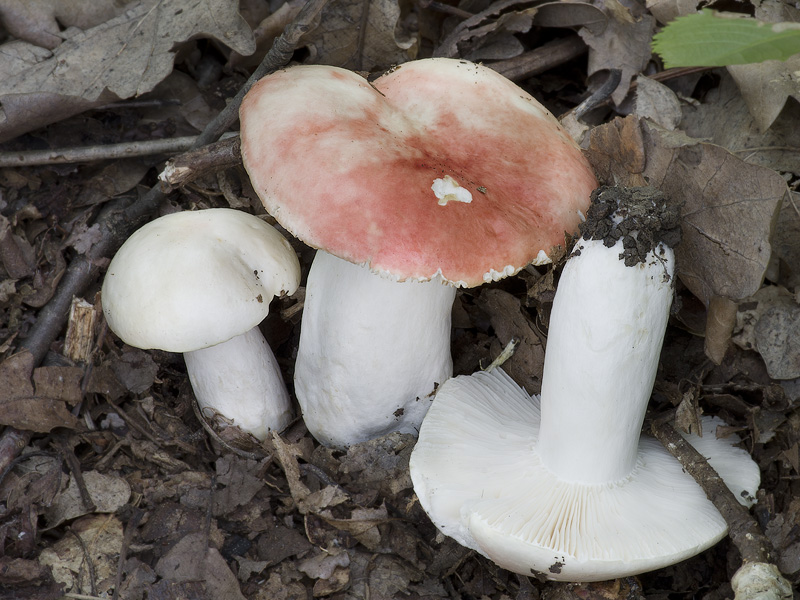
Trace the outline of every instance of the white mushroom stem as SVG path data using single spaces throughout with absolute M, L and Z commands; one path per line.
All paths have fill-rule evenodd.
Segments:
M 256 327 L 223 343 L 183 354 L 189 376 L 199 407 L 206 418 L 212 418 L 215 411 L 233 421 L 234 425 L 262 440 L 266 438 L 270 429 L 280 431 L 288 425 L 292 418 L 291 402 L 278 365 L 274 355 L 259 329 Z
M 631 473 L 637 461 L 639 435 L 654 381 L 673 294 L 674 259 L 672 250 L 662 244 L 649 253 L 645 262 L 629 267 L 619 258 L 623 248 L 621 240 L 613 247 L 605 247 L 602 240 L 581 240 L 576 247 L 581 253 L 569 259 L 562 273 L 551 315 L 541 393 L 541 424 L 538 452 L 543 462 L 560 480 L 587 484 L 619 481 Z
M 455 289 L 437 279 L 426 282 L 395 282 L 370 272 L 366 267 L 355 265 L 322 251 L 318 251 L 308 277 L 298 353 L 295 369 L 295 390 L 308 430 L 322 443 L 334 447 L 344 447 L 394 431 L 416 434 L 431 401 L 430 393 L 453 374 L 450 348 L 450 325 Z

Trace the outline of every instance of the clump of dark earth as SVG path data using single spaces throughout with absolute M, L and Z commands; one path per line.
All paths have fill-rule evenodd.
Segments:
M 620 256 L 627 266 L 633 266 L 646 260 L 647 255 L 661 243 L 673 248 L 680 242 L 681 235 L 680 224 L 680 203 L 671 200 L 659 190 L 651 186 L 635 187 L 601 186 L 592 193 L 592 200 L 586 216 L 586 221 L 580 225 L 580 233 L 584 239 L 602 239 L 606 247 L 613 247 L 621 238 L 624 249 Z

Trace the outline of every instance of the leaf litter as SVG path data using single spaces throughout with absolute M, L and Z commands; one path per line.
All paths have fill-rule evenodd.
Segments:
M 89 253 L 103 236 L 92 223 L 97 210 L 115 202 L 129 202 L 152 185 L 166 155 L 104 163 L 0 169 L 0 423 L 23 432 L 21 451 L 0 447 L 0 596 L 55 599 L 65 593 L 124 598 L 481 598 L 522 600 L 549 596 L 609 599 L 678 594 L 729 594 L 727 562 L 735 564 L 736 552 L 725 542 L 691 560 L 623 582 L 563 586 L 510 575 L 436 532 L 415 499 L 407 468 L 414 437 L 394 434 L 340 451 L 318 446 L 298 422 L 266 443 L 237 448 L 241 435 L 212 436 L 198 423 L 180 356 L 125 347 L 99 321 L 83 327 L 74 316 L 52 344 L 42 365 L 19 348 L 74 256 Z M 761 95 L 762 75 L 718 69 L 683 74 L 658 71 L 648 46 L 657 24 L 697 9 L 691 0 L 648 2 L 648 8 L 628 3 L 539 2 L 463 0 L 455 7 L 376 1 L 332 0 L 300 44 L 295 58 L 376 73 L 394 64 L 434 54 L 503 62 L 575 30 L 587 43 L 587 56 L 518 80 L 546 104 L 563 113 L 588 96 L 611 68 L 623 72 L 617 87 L 578 124 L 586 131 L 585 146 L 601 180 L 629 185 L 653 184 L 684 202 L 676 309 L 664 348 L 653 411 L 676 410 L 684 427 L 697 427 L 700 412 L 724 417 L 762 467 L 763 483 L 756 515 L 776 549 L 775 562 L 793 582 L 800 580 L 800 489 L 800 349 L 800 228 L 796 82 L 775 65 L 780 85 Z M 64 12 L 69 3 L 52 0 L 22 8 L 40 11 L 32 22 L 11 3 L 0 2 L 0 19 L 9 33 L 2 44 L 0 100 L 5 116 L 0 128 L 7 150 L 119 142 L 199 131 L 235 92 L 303 3 L 153 1 L 97 4 L 83 16 Z M 459 294 L 454 310 L 453 355 L 458 374 L 486 366 L 513 339 L 520 343 L 506 367 L 517 381 L 535 393 L 540 385 L 549 311 L 562 259 L 552 268 L 529 268 L 513 278 Z M 172 194 L 161 211 L 227 206 L 261 212 L 246 178 L 236 166 L 218 174 L 204 172 Z M 302 294 L 271 312 L 268 333 L 288 382 L 297 345 Z M 717 305 L 729 308 L 716 341 L 722 356 L 710 363 L 703 337 L 706 320 L 720 321 Z M 789 20 L 779 7 L 758 3 L 759 19 Z M 99 274 L 84 295 L 90 313 L 98 309 Z M 67 336 L 87 349 L 79 355 L 67 351 Z M 297 243 L 304 265 L 311 252 Z M 132 45 L 135 35 L 151 41 Z

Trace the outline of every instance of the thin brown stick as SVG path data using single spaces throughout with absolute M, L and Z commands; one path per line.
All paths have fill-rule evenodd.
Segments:
M 580 37 L 574 35 L 552 41 L 513 58 L 485 64 L 489 67 L 513 81 L 520 81 L 547 71 L 584 54 L 587 50 L 587 46 Z
M 69 445 L 66 440 L 62 439 L 56 444 L 75 480 L 84 509 L 89 513 L 93 513 L 97 508 L 87 488 L 78 459 Z
M 138 508 L 134 508 L 133 512 L 126 525 L 120 550 L 119 556 L 112 600 L 118 600 L 120 588 L 122 583 L 123 570 L 124 564 L 127 559 L 127 554 L 136 529 L 145 513 Z
M 166 192 L 177 187 L 187 184 L 202 175 L 215 172 L 241 164 L 241 142 L 239 136 L 235 135 L 207 145 L 201 148 L 189 151 L 174 157 L 168 161 L 164 169 L 159 175 L 159 179 L 162 183 L 162 191 Z
M 651 427 L 652 433 L 679 462 L 684 469 L 694 478 L 723 517 L 729 526 L 729 536 L 745 562 L 768 562 L 771 546 L 748 511 L 736 498 L 716 471 L 708 463 L 702 455 L 681 436 L 669 422 L 655 421 Z
M 0 152 L 0 167 L 22 167 L 52 164 L 61 164 L 110 160 L 157 154 L 172 154 L 187 150 L 195 143 L 197 136 L 182 137 L 103 145 L 65 148 L 52 150 L 19 151 Z

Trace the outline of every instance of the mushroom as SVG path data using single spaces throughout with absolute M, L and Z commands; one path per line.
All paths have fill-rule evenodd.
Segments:
M 599 214 L 598 226 L 585 228 L 561 274 L 551 314 L 540 400 L 531 397 L 500 369 L 455 378 L 441 386 L 424 421 L 410 460 L 411 477 L 420 503 L 439 530 L 506 569 L 522 574 L 571 581 L 593 581 L 627 576 L 672 564 L 708 548 L 724 536 L 728 526 L 697 484 L 656 440 L 639 435 L 655 377 L 673 294 L 674 258 L 665 238 L 648 234 L 646 225 L 653 222 L 672 226 L 673 217 L 660 211 L 664 198 L 647 190 L 621 191 L 621 204 L 607 203 L 607 190 L 599 195 L 589 212 L 589 224 Z M 752 504 L 759 481 L 759 469 L 746 452 L 732 445 L 738 438 L 686 435 L 687 440 L 705 456 L 744 505 Z M 705 430 L 714 431 L 720 420 L 705 420 Z
M 102 286 L 102 305 L 109 327 L 125 342 L 134 347 L 184 353 L 188 373 L 200 410 L 213 409 L 259 439 L 264 439 L 270 429 L 281 430 L 292 420 L 292 411 L 289 396 L 274 355 L 257 326 L 269 313 L 269 303 L 274 296 L 294 293 L 299 284 L 300 270 L 298 258 L 290 245 L 278 231 L 255 216 L 231 209 L 209 209 L 176 213 L 158 218 L 133 233 L 112 259 Z
M 453 373 L 450 351 L 450 315 L 456 287 L 471 287 L 511 275 L 531 263 L 546 264 L 567 233 L 576 231 L 596 183 L 587 161 L 553 116 L 526 92 L 490 69 L 469 62 L 447 59 L 427 59 L 406 63 L 370 83 L 353 72 L 329 66 L 295 66 L 264 77 L 246 96 L 240 112 L 243 160 L 254 187 L 267 209 L 288 231 L 318 251 L 309 273 L 295 374 L 295 390 L 309 431 L 325 445 L 343 447 L 393 431 L 416 434 L 430 403 L 427 396 Z

